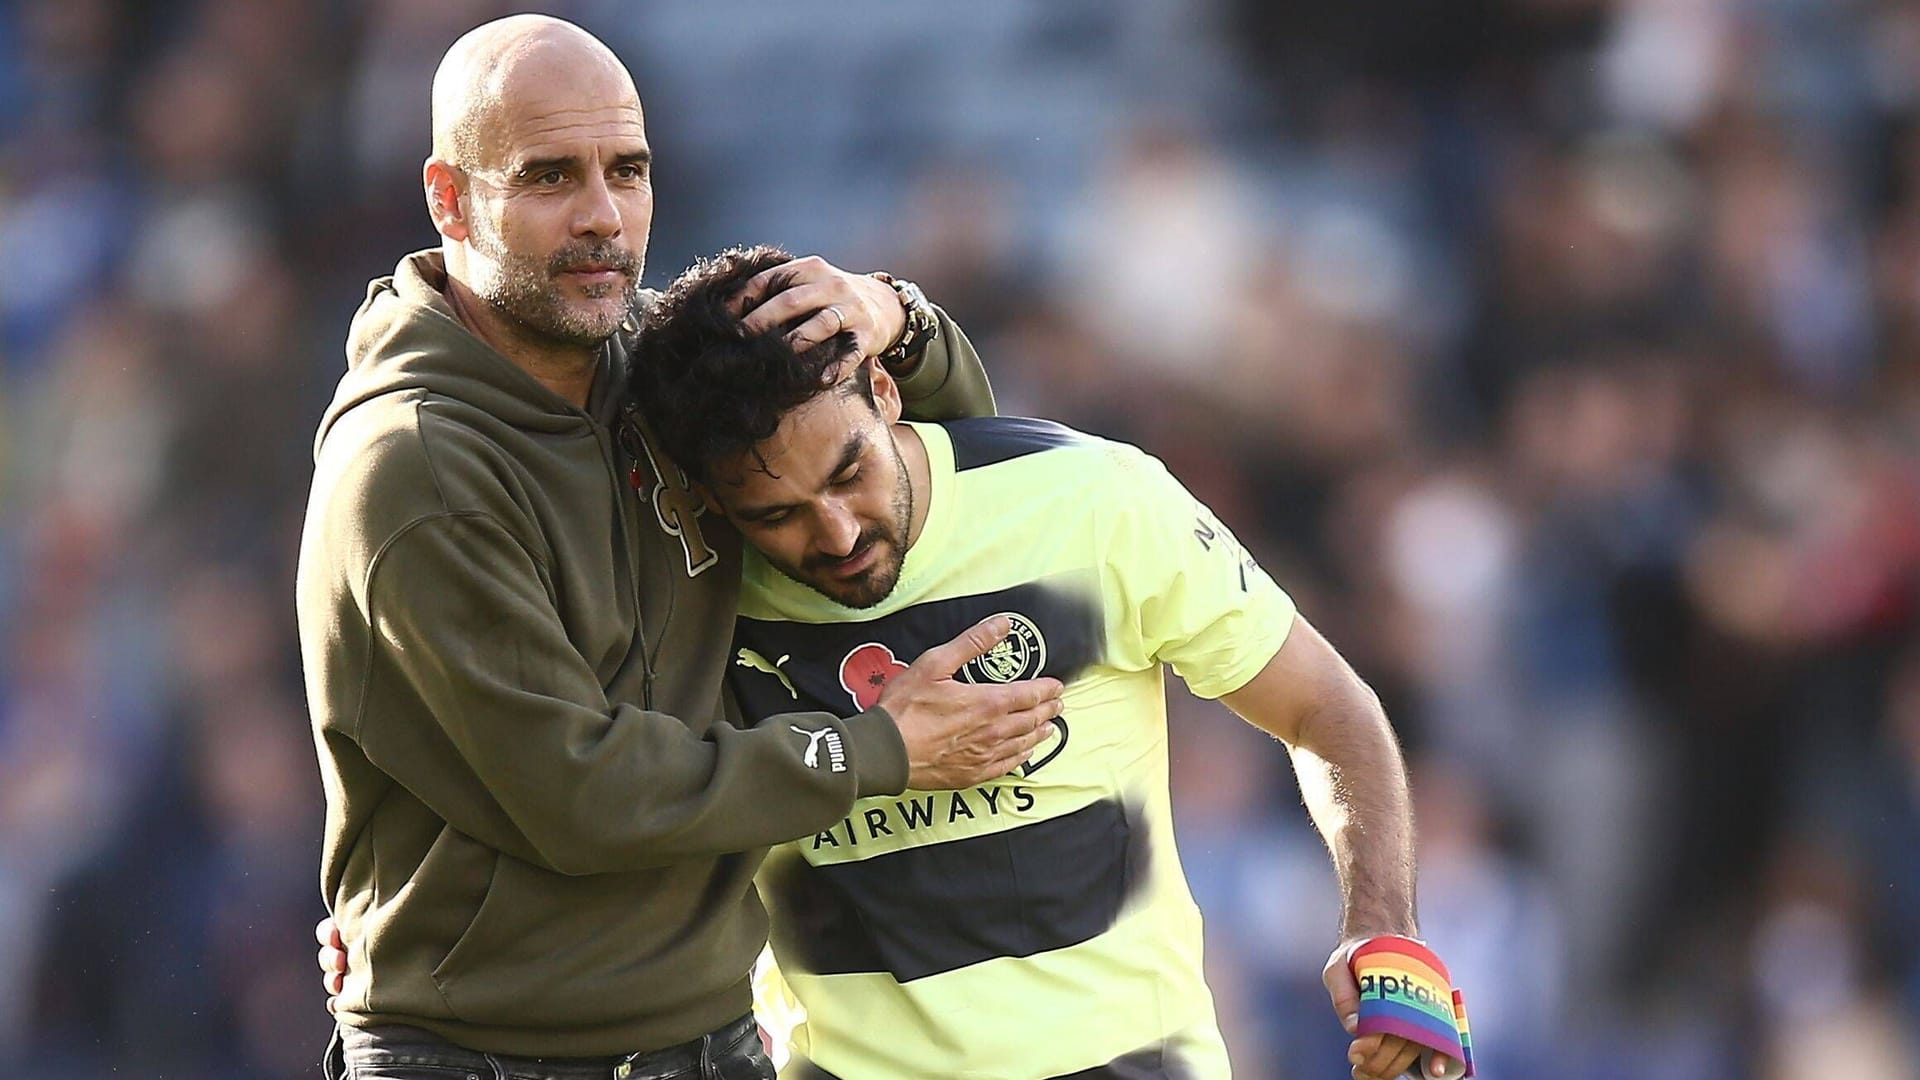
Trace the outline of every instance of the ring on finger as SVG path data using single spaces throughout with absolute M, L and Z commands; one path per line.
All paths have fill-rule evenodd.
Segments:
M 845 324 L 845 320 L 843 312 L 836 306 L 830 305 L 825 310 L 832 313 L 835 317 L 836 321 L 836 328 L 832 333 L 837 334 L 844 330 Z

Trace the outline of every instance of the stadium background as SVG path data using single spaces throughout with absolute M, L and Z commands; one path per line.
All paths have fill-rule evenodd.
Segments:
M 766 241 L 916 278 L 973 333 L 1009 411 L 1043 413 L 1149 446 L 1220 512 L 1381 691 L 1410 749 L 1421 812 L 1424 928 L 1471 992 L 1487 1076 L 1645 1080 L 1915 1076 L 1920 990 L 1920 486 L 1920 6 L 1871 0 L 1056 0 L 628 3 L 551 4 L 598 32 L 628 59 L 646 102 L 659 179 L 649 284 L 724 243 Z M 312 424 L 341 365 L 341 338 L 365 282 L 431 239 L 418 188 L 431 66 L 455 34 L 505 8 L 489 2 L 11 0 L 0 12 L 0 1072 L 37 1078 L 312 1076 L 327 1026 L 312 958 L 320 797 L 300 690 L 290 599 Z M 1345 1076 L 1318 978 L 1337 904 L 1280 750 L 1213 709 L 1183 701 L 1173 717 L 1180 842 L 1209 923 L 1212 975 L 1243 1078 Z

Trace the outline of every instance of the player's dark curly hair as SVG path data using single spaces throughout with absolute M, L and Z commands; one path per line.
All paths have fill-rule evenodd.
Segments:
M 776 432 L 782 416 L 832 387 L 840 362 L 857 344 L 846 331 L 804 352 L 795 352 L 783 338 L 790 325 L 750 335 L 726 305 L 754 275 L 794 258 L 776 247 L 732 248 L 699 260 L 671 284 L 646 314 L 633 354 L 628 390 L 666 454 L 698 480 L 710 480 L 714 466 L 753 449 Z M 774 293 L 786 286 L 776 279 Z

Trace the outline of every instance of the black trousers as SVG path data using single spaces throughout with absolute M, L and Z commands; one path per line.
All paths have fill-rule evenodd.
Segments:
M 756 1022 L 750 1014 L 714 1031 L 676 1046 L 631 1055 L 590 1058 L 523 1058 L 479 1052 L 458 1046 L 420 1029 L 403 1026 L 384 1026 L 365 1029 L 337 1026 L 324 1066 L 325 1080 L 775 1080 L 775 1071 L 760 1040 Z

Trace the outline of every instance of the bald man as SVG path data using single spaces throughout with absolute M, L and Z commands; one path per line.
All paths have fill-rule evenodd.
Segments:
M 433 82 L 433 153 L 423 172 L 426 203 L 442 241 L 373 283 L 348 337 L 349 368 L 321 425 L 299 569 L 298 606 L 304 664 L 328 811 L 321 885 L 353 963 L 338 992 L 330 1076 L 771 1077 L 750 1014 L 749 974 L 768 928 L 751 880 L 768 846 L 829 828 L 860 798 L 915 788 L 966 788 L 1023 763 L 1059 712 L 1057 681 L 970 687 L 950 675 L 1008 631 L 991 621 L 918 659 L 860 716 L 795 711 L 748 727 L 722 688 L 730 663 L 785 659 L 734 657 L 729 647 L 739 588 L 739 538 L 705 508 L 620 398 L 653 204 L 644 116 L 628 71 L 598 40 L 564 21 L 526 15 L 482 25 L 451 47 Z M 753 327 L 783 327 L 802 349 L 835 335 L 888 363 L 927 419 L 992 410 L 984 376 L 962 334 L 910 286 L 802 259 L 754 280 L 740 300 Z

